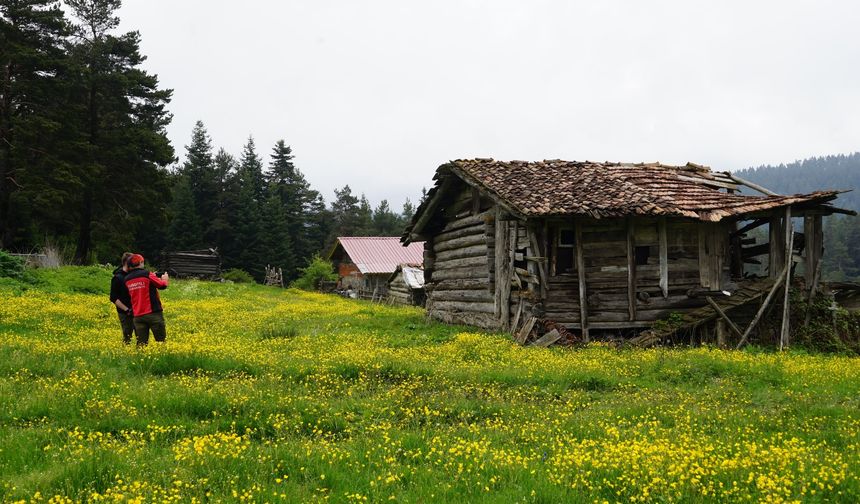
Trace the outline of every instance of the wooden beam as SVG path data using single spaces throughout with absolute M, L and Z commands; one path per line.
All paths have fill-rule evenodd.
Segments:
M 530 262 L 530 270 L 532 262 L 536 263 L 536 269 L 538 274 L 541 300 L 547 299 L 547 286 L 548 282 L 547 271 L 547 259 L 545 253 L 540 245 L 540 241 L 536 224 L 532 223 L 527 229 L 531 249 L 533 257 L 526 257 L 526 260 Z
M 739 349 L 745 345 L 748 339 L 749 335 L 761 318 L 775 293 L 785 280 L 784 270 L 780 275 L 778 275 L 776 281 L 760 307 L 754 318 L 744 332 L 736 348 Z
M 776 278 L 782 272 L 777 268 L 785 262 L 786 251 L 783 247 L 783 241 L 784 233 L 783 229 L 784 223 L 776 212 L 771 215 L 769 226 L 769 260 L 768 273 L 770 278 Z
M 823 254 L 823 241 L 822 218 L 819 214 L 814 216 L 806 216 L 804 219 L 804 231 L 805 245 L 804 250 L 805 258 L 805 283 L 809 293 L 808 297 L 812 298 L 817 287 L 817 277 L 820 271 L 821 258 Z
M 763 218 L 759 218 L 754 220 L 738 229 L 732 233 L 733 236 L 745 234 L 745 233 L 762 225 L 767 223 L 768 219 Z
M 737 183 L 748 187 L 768 196 L 778 196 L 777 194 L 759 185 L 746 180 L 729 173 L 728 176 L 729 178 Z
M 524 345 L 527 340 L 530 333 L 531 333 L 534 326 L 537 320 L 536 317 L 530 317 L 525 323 L 522 329 L 517 333 L 516 342 L 521 345 Z
M 410 231 L 410 240 L 415 241 L 416 235 L 420 233 L 440 204 L 446 193 L 453 183 L 454 179 L 453 177 L 446 177 L 423 212 L 419 217 L 415 224 Z
M 499 327 L 503 330 L 508 330 L 510 321 L 510 297 L 511 293 L 513 250 L 511 246 L 511 239 L 510 222 L 505 219 L 505 213 L 500 207 L 497 211 L 495 237 L 495 248 L 494 252 L 496 273 L 495 278 L 495 295 L 494 300 L 495 310 L 499 323 Z
M 660 276 L 659 285 L 664 298 L 668 298 L 668 249 L 667 228 L 666 217 L 661 217 L 658 221 L 659 255 L 659 262 Z
M 627 232 L 627 259 L 628 269 L 627 273 L 628 279 L 628 315 L 630 321 L 634 321 L 636 317 L 636 278 L 635 249 L 634 222 L 632 218 L 628 218 L 626 222 Z
M 791 206 L 785 207 L 785 230 L 786 256 L 784 296 L 784 301 L 782 321 L 780 337 L 780 351 L 789 345 L 790 332 L 790 307 L 789 296 L 791 284 L 791 278 L 792 254 L 794 239 L 793 224 L 791 218 Z
M 580 322 L 583 340 L 585 343 L 590 341 L 588 322 L 588 314 L 586 282 L 584 255 L 584 249 L 582 227 L 581 222 L 575 221 L 575 242 L 576 264 L 578 279 L 578 285 L 580 312 Z
M 743 337 L 743 334 L 736 324 L 732 321 L 717 303 L 710 297 L 706 297 L 707 301 L 728 325 L 732 330 L 732 331 L 740 337 Z

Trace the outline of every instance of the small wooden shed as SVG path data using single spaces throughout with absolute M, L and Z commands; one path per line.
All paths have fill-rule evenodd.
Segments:
M 420 306 L 424 306 L 425 301 L 424 276 L 423 265 L 418 263 L 413 264 L 401 264 L 389 278 L 388 283 L 388 291 L 389 301 L 396 304 Z
M 173 276 L 181 278 L 195 278 L 215 280 L 221 278 L 221 265 L 220 256 L 216 249 L 210 247 L 209 249 L 182 251 L 166 251 L 162 253 L 161 264 L 161 268 L 168 272 Z
M 836 190 L 789 196 L 776 195 L 725 172 L 715 172 L 701 165 L 669 166 L 657 163 L 643 164 L 549 160 L 536 162 L 473 159 L 448 162 L 437 169 L 434 186 L 417 210 L 401 241 L 407 244 L 425 241 L 424 270 L 428 315 L 442 321 L 475 325 L 489 329 L 518 331 L 531 317 L 565 326 L 589 340 L 589 331 L 641 330 L 674 313 L 682 314 L 709 307 L 712 300 L 728 299 L 743 286 L 753 286 L 751 297 L 766 294 L 780 276 L 792 275 L 798 262 L 808 285 L 815 287 L 823 248 L 821 216 L 843 211 L 828 204 L 839 194 Z M 763 263 L 770 281 L 753 284 L 749 264 Z M 769 227 L 767 242 L 758 244 L 747 233 L 763 224 Z M 803 235 L 792 231 L 793 217 L 803 217 Z M 725 326 L 714 310 L 713 315 L 724 339 Z M 764 195 L 740 194 L 752 187 Z
M 419 242 L 404 246 L 398 237 L 338 237 L 327 257 L 333 264 L 338 275 L 339 288 L 343 290 L 350 289 L 363 298 L 375 300 L 388 298 L 388 280 L 400 264 L 407 263 L 412 264 L 421 262 L 423 257 L 423 243 Z

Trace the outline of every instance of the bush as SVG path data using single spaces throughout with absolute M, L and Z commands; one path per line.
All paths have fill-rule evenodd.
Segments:
M 13 256 L 6 252 L 0 250 L 0 277 L 4 277 L 16 279 L 22 279 L 24 275 L 24 261 L 17 257 Z
M 337 280 L 337 274 L 334 272 L 332 264 L 318 255 L 315 255 L 310 261 L 307 267 L 300 269 L 301 273 L 300 277 L 292 283 L 292 287 L 308 290 L 316 290 L 319 286 L 320 282 L 326 280 L 330 281 Z
M 255 281 L 253 277 L 249 273 L 244 270 L 236 268 L 232 268 L 222 273 L 222 279 L 232 281 L 236 283 L 254 283 Z

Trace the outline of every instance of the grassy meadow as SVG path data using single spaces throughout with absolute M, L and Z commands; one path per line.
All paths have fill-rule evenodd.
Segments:
M 8 280 L 0 284 L 0 500 L 7 502 L 547 502 L 860 502 L 860 360 L 851 357 L 751 350 L 740 352 L 698 349 L 617 350 L 597 344 L 581 349 L 522 349 L 503 336 L 427 322 L 419 309 L 383 306 L 326 295 L 237 284 L 174 282 L 163 296 L 168 327 L 168 343 L 139 349 L 122 345 L 118 322 L 106 295 L 110 273 L 94 267 L 39 272 L 35 285 Z

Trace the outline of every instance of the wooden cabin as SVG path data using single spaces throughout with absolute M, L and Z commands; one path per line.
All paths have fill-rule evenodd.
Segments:
M 338 237 L 327 257 L 333 264 L 338 275 L 338 290 L 352 290 L 358 297 L 372 300 L 385 299 L 388 294 L 388 281 L 399 265 L 405 263 L 421 263 L 423 256 L 423 243 L 418 242 L 403 246 L 398 237 Z
M 423 265 L 419 263 L 412 264 L 401 264 L 389 278 L 388 283 L 388 298 L 391 303 L 397 304 L 419 306 L 424 306 L 425 301 L 424 276 Z
M 220 255 L 217 250 L 213 248 L 208 249 L 181 251 L 166 251 L 162 253 L 161 262 L 161 268 L 177 278 L 194 278 L 216 280 L 221 277 L 221 264 Z
M 817 284 L 823 247 L 822 216 L 841 210 L 828 204 L 839 194 L 836 190 L 789 196 L 777 195 L 729 174 L 693 164 L 683 166 L 559 161 L 527 162 L 474 159 L 452 161 L 439 167 L 426 200 L 419 207 L 402 240 L 406 245 L 424 241 L 424 260 L 428 315 L 441 321 L 474 325 L 487 329 L 518 331 L 530 318 L 557 323 L 589 339 L 589 331 L 611 331 L 631 335 L 674 313 L 681 315 L 708 307 L 714 299 L 739 299 L 735 293 L 751 294 L 741 287 L 759 285 L 753 290 L 761 295 L 782 275 L 803 271 L 807 286 Z M 757 243 L 746 234 L 760 226 L 769 226 L 766 243 Z M 765 281 L 756 284 L 750 266 L 765 270 Z M 791 232 L 794 217 L 803 218 L 803 234 Z

